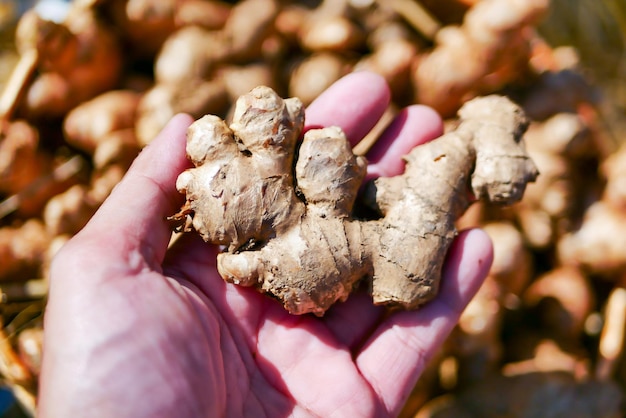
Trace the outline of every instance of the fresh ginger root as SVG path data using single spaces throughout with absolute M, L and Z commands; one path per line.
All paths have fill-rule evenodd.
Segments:
M 10 281 L 27 280 L 37 276 L 39 273 L 39 266 L 41 265 L 50 242 L 51 237 L 46 231 L 42 221 L 32 218 L 18 226 L 5 226 L 0 229 L 0 281 Z
M 33 61 L 37 70 L 32 83 L 23 86 L 25 93 L 21 105 L 23 114 L 28 118 L 52 118 L 61 117 L 79 104 L 113 88 L 118 83 L 122 69 L 122 59 L 121 48 L 114 32 L 102 20 L 91 7 L 72 6 L 62 24 L 42 19 L 33 9 L 22 16 L 16 31 L 16 45 L 22 56 L 27 56 L 29 52 L 38 58 Z
M 467 102 L 459 111 L 460 122 L 456 130 L 411 151 L 405 158 L 407 165 L 404 175 L 377 179 L 369 189 L 370 201 L 375 201 L 384 218 L 373 224 L 378 248 L 374 252 L 373 298 L 376 303 L 399 304 L 407 308 L 415 308 L 435 296 L 446 253 L 456 234 L 454 223 L 465 211 L 470 204 L 470 196 L 499 204 L 510 204 L 522 198 L 527 182 L 534 181 L 538 173 L 523 147 L 521 139 L 528 123 L 521 109 L 507 99 L 499 96 L 487 96 Z
M 219 75 L 219 70 L 227 65 L 252 63 L 262 58 L 262 44 L 272 30 L 272 24 L 279 9 L 277 0 L 244 0 L 234 5 L 228 14 L 228 18 L 221 29 L 215 30 L 193 24 L 183 26 L 167 38 L 157 55 L 154 64 L 155 85 L 143 96 L 138 108 L 136 131 L 139 143 L 146 146 L 176 113 L 187 113 L 197 118 L 207 113 L 224 113 L 229 105 L 228 91 L 223 79 Z
M 376 180 L 365 192 L 368 203 L 382 214 L 379 219 L 364 220 L 353 217 L 352 212 L 366 169 L 366 160 L 354 155 L 343 132 L 337 127 L 309 130 L 299 144 L 304 118 L 302 102 L 298 98 L 282 99 L 268 87 L 257 87 L 237 101 L 230 127 L 218 117 L 209 115 L 197 120 L 188 131 L 187 153 L 196 167 L 183 172 L 177 180 L 177 189 L 186 195 L 186 202 L 180 212 L 170 218 L 184 231 L 195 230 L 208 242 L 225 246 L 225 251 L 218 255 L 218 269 L 224 280 L 246 286 L 253 286 L 278 298 L 289 312 L 296 314 L 313 313 L 321 316 L 335 301 L 343 301 L 361 278 L 370 277 L 374 303 L 414 309 L 435 296 L 446 252 L 456 234 L 454 222 L 470 204 L 471 192 L 476 198 L 510 204 L 521 198 L 527 181 L 533 181 L 537 174 L 533 164 L 525 153 L 521 141 L 527 122 L 520 108 L 504 98 L 494 96 L 476 99 L 460 110 L 461 121 L 457 130 L 414 150 L 406 156 L 407 168 L 403 175 Z
M 445 116 L 451 115 L 459 108 L 461 103 L 486 91 L 495 91 L 523 76 L 528 69 L 528 62 L 532 52 L 531 45 L 536 36 L 532 28 L 548 10 L 549 0 L 486 0 L 478 2 L 470 8 L 464 16 L 462 26 L 448 25 L 438 32 L 435 39 L 436 48 L 419 58 L 414 74 L 414 82 L 416 90 L 416 101 L 431 106 Z
M 558 256 L 561 262 L 566 265 L 573 265 L 581 268 L 587 273 L 617 279 L 623 275 L 626 270 L 626 217 L 623 212 L 626 207 L 626 193 L 623 188 L 626 180 L 626 171 L 623 167 L 626 160 L 626 145 L 619 148 L 601 164 L 601 171 L 606 183 L 600 199 L 591 203 L 586 209 L 579 227 L 562 236 L 557 245 Z

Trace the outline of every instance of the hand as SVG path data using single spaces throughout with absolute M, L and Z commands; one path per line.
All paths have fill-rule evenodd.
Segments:
M 490 239 L 478 229 L 461 233 L 449 253 L 439 296 L 418 311 L 385 315 L 384 308 L 373 306 L 367 294 L 356 292 L 347 302 L 334 305 L 323 318 L 289 315 L 279 303 L 251 289 L 225 284 L 214 267 L 217 249 L 202 242 L 195 234 L 186 234 L 168 249 L 170 230 L 165 218 L 176 212 L 184 199 L 175 189 L 176 176 L 189 166 L 185 156 L 185 130 L 192 121 L 189 116 L 177 116 L 139 156 L 127 174 L 86 227 L 63 248 L 53 262 L 45 324 L 44 357 L 38 408 L 42 417 L 93 417 L 340 416 L 397 416 L 429 359 L 437 352 L 485 276 L 493 259 Z M 390 99 L 383 79 L 370 73 L 354 73 L 337 82 L 306 110 L 307 128 L 339 124 L 353 143 L 359 141 L 381 117 Z M 414 105 L 402 111 L 369 154 L 370 176 L 399 174 L 403 169 L 400 156 L 415 146 L 441 134 L 442 122 L 431 109 Z

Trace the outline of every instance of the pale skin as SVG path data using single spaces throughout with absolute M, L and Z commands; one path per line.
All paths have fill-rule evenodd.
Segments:
M 193 120 L 187 115 L 177 115 L 143 152 L 91 222 L 58 253 L 51 270 L 49 300 L 45 317 L 44 358 L 39 397 L 40 417 L 253 417 L 320 416 L 380 417 L 397 416 L 429 359 L 435 355 L 487 273 L 492 259 L 492 243 L 482 230 L 462 231 L 448 254 L 440 295 L 420 310 L 386 315 L 383 308 L 374 306 L 365 291 L 355 293 L 347 301 L 331 308 L 323 318 L 290 315 L 275 301 L 251 289 L 226 284 L 218 275 L 215 266 L 216 249 L 189 233 L 168 249 L 170 227 L 164 218 L 175 213 L 184 200 L 174 187 L 177 175 L 190 165 L 185 157 L 185 130 Z M 354 144 L 363 137 L 381 116 L 389 101 L 389 91 L 381 77 L 368 73 L 356 73 L 341 79 L 306 109 L 306 128 L 340 125 Z M 400 155 L 442 133 L 442 121 L 430 108 L 413 105 L 402 111 L 369 155 L 369 177 L 398 174 L 404 170 Z

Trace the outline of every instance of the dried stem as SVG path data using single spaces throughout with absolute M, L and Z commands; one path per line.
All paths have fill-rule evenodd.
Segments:
M 611 293 L 606 304 L 604 318 L 605 316 L 605 323 L 600 337 L 599 348 L 599 356 L 595 373 L 597 379 L 602 380 L 608 380 L 612 376 L 623 350 L 626 319 L 626 289 L 617 286 Z
M 385 2 L 381 2 L 381 4 L 385 4 L 391 7 L 394 11 L 400 15 L 416 30 L 429 40 L 432 41 L 442 25 L 423 7 L 419 1 L 409 0 L 393 0 Z
M 379 138 L 380 136 L 393 120 L 397 113 L 397 111 L 391 107 L 388 107 L 385 112 L 381 118 L 371 131 L 360 141 L 353 147 L 353 154 L 363 156 L 372 148 Z
M 36 180 L 18 193 L 11 196 L 0 202 L 0 219 L 2 219 L 17 210 L 18 210 L 22 202 L 38 192 L 40 190 L 50 186 L 53 183 L 65 181 L 79 173 L 86 163 L 83 157 L 76 155 L 54 169 L 51 173 Z
M 10 120 L 19 104 L 28 87 L 37 67 L 39 60 L 39 52 L 34 48 L 24 52 L 21 56 L 10 77 L 0 98 L 0 119 L 5 120 Z
M 30 386 L 32 382 L 32 378 L 31 374 L 22 362 L 10 343 L 10 340 L 3 327 L 0 327 L 0 374 L 6 378 L 10 382 L 17 384 Z

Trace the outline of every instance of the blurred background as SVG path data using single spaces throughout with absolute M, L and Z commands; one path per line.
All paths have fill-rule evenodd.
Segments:
M 626 146 L 626 1 L 622 0 L 253 0 L 231 1 L 193 0 L 138 0 L 0 1 L 0 398 L 1 417 L 35 416 L 48 266 L 56 251 L 85 224 L 125 172 L 133 159 L 175 112 L 188 112 L 197 118 L 209 112 L 228 118 L 236 98 L 258 84 L 270 85 L 284 97 L 297 96 L 308 104 L 333 82 L 349 72 L 364 69 L 380 73 L 389 82 L 394 100 L 382 122 L 354 151 L 364 154 L 399 108 L 418 102 L 434 107 L 452 127 L 457 109 L 472 97 L 494 93 L 507 95 L 522 105 L 532 122 L 526 135 L 527 148 L 542 174 L 527 190 L 523 201 L 507 209 L 476 203 L 458 222 L 459 228 L 481 226 L 494 239 L 495 259 L 490 275 L 437 357 L 433 359 L 408 401 L 401 417 L 622 417 L 625 411 L 626 369 L 623 352 L 626 317 Z
M 603 0 L 599 1 L 581 0 L 551 0 L 550 12 L 538 28 L 541 33 L 552 46 L 569 45 L 575 47 L 579 54 L 585 71 L 591 82 L 601 87 L 606 98 L 606 106 L 607 118 L 617 142 L 624 138 L 626 93 L 626 2 L 622 0 Z

